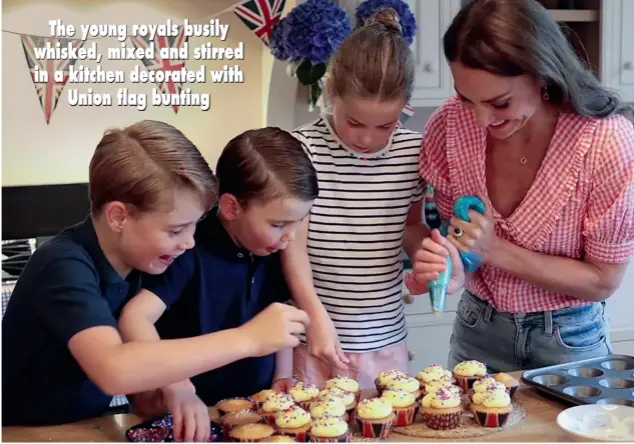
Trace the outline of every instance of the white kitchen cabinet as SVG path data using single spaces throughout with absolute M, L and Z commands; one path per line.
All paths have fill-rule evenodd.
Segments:
M 414 89 L 410 104 L 414 107 L 422 107 L 439 106 L 453 94 L 453 83 L 451 73 L 445 59 L 442 47 L 442 38 L 445 31 L 460 8 L 461 0 L 406 0 L 416 18 L 418 27 L 417 34 L 411 47 L 414 54 L 417 68 Z M 339 5 L 346 10 L 354 24 L 354 12 L 362 0 L 338 0 Z
M 634 0 L 603 0 L 601 4 L 601 27 L 602 41 L 601 46 L 602 50 L 601 63 L 601 80 L 603 84 L 617 91 L 624 102 L 634 102 Z

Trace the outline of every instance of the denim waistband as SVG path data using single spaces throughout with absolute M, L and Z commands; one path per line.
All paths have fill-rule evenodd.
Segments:
M 463 298 L 467 303 L 479 306 L 483 311 L 483 318 L 488 322 L 493 314 L 500 317 L 509 319 L 514 322 L 528 322 L 536 324 L 544 324 L 547 330 L 552 330 L 552 324 L 565 324 L 583 322 L 592 319 L 600 313 L 604 312 L 605 302 L 597 302 L 582 306 L 564 308 L 550 311 L 526 313 L 522 312 L 515 313 L 505 312 L 499 312 L 488 302 L 482 300 L 468 291 L 464 291 Z

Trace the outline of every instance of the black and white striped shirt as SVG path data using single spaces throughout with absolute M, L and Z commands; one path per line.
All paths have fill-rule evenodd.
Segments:
M 344 352 L 365 352 L 377 350 L 403 341 L 407 337 L 402 296 L 402 245 L 407 216 L 412 204 L 422 199 L 424 190 L 418 167 L 422 138 L 422 134 L 398 127 L 387 146 L 379 152 L 365 155 L 354 151 L 341 144 L 326 117 L 322 116 L 314 122 L 299 128 L 292 133 L 304 146 L 317 170 L 320 190 L 310 215 L 308 242 L 308 253 L 311 262 L 315 289 L 336 327 Z

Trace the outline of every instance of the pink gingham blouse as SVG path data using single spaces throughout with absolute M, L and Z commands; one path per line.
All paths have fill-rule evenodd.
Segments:
M 605 263 L 627 263 L 634 254 L 634 126 L 625 117 L 616 116 L 601 120 L 566 113 L 560 116 L 551 144 L 534 182 L 519 207 L 507 219 L 492 209 L 496 235 L 528 250 L 577 259 L 586 257 Z M 434 189 L 437 206 L 443 220 L 450 220 L 454 200 L 463 195 L 487 195 L 485 172 L 486 132 L 477 126 L 473 112 L 462 105 L 458 97 L 452 97 L 432 115 L 426 129 L 420 159 L 420 174 Z M 499 269 L 485 264 L 466 285 L 470 292 L 493 305 L 496 310 L 504 312 L 537 312 L 591 304 L 586 301 L 543 289 Z

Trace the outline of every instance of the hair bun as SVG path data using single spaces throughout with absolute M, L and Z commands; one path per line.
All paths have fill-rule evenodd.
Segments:
M 383 27 L 388 30 L 402 35 L 402 27 L 400 24 L 400 19 L 398 13 L 392 8 L 386 7 L 378 10 L 368 18 L 364 26 L 374 26 L 378 25 Z

